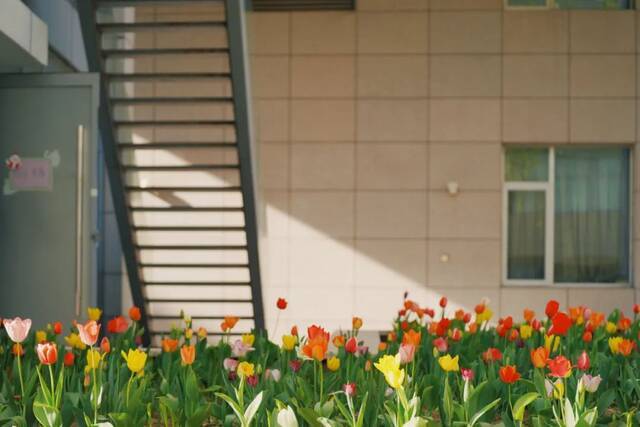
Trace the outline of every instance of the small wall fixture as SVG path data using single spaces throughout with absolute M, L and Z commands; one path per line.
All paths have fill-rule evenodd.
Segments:
M 443 263 L 447 263 L 449 260 L 449 254 L 445 253 L 442 253 L 440 256 L 440 261 Z
M 454 181 L 451 181 L 447 183 L 447 190 L 450 196 L 455 196 L 458 194 L 459 190 L 459 185 L 458 183 Z

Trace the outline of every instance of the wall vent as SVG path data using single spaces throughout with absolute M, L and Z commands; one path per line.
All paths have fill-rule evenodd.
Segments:
M 317 10 L 355 10 L 355 0 L 253 0 L 253 9 L 256 11 L 302 11 L 306 10 L 310 11 Z

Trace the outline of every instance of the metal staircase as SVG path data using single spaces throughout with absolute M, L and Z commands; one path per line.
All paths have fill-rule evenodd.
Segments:
M 234 332 L 245 332 L 264 325 L 257 243 L 257 235 L 244 36 L 244 2 L 240 0 L 100 0 L 91 2 L 83 0 L 78 3 L 90 71 L 101 72 L 102 93 L 100 129 L 128 275 L 134 302 L 142 307 L 149 333 L 144 339 L 154 344 L 179 321 L 181 310 L 192 317 L 195 327 L 204 326 L 212 337 L 220 334 L 219 324 L 225 315 L 235 315 L 241 319 Z

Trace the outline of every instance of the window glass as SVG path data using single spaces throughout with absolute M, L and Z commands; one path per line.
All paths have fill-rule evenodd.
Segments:
M 508 5 L 518 7 L 516 6 L 531 7 L 545 7 L 547 4 L 547 0 L 508 0 Z
M 507 248 L 508 254 L 507 279 L 534 279 L 543 280 L 545 276 L 545 222 L 546 202 L 545 191 L 508 191 L 508 239 Z
M 546 182 L 548 179 L 548 148 L 513 147 L 508 147 L 506 153 L 506 163 L 505 172 L 507 181 L 529 181 Z
M 581 283 L 600 283 L 629 282 L 629 238 L 630 232 L 629 179 L 629 148 L 557 148 L 555 160 L 555 192 L 554 273 L 556 282 Z
M 555 0 L 556 7 L 563 9 L 630 9 L 630 0 Z

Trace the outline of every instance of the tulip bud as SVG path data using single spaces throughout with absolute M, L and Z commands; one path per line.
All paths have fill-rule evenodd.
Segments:
M 107 337 L 103 337 L 102 341 L 101 339 L 100 347 L 103 353 L 110 353 L 111 348 L 109 339 Z
M 347 383 L 345 385 L 344 383 L 343 390 L 348 396 L 352 397 L 356 395 L 356 383 L 352 382 L 351 383 Z
M 585 371 L 589 369 L 590 367 L 590 359 L 586 351 L 583 351 L 579 357 L 578 356 L 577 365 L 578 369 Z
M 442 297 L 439 302 L 439 304 L 441 308 L 445 308 L 447 306 L 448 302 L 447 298 L 446 297 Z
M 64 356 L 64 366 L 69 367 L 73 366 L 75 361 L 75 355 L 71 352 L 66 352 Z

